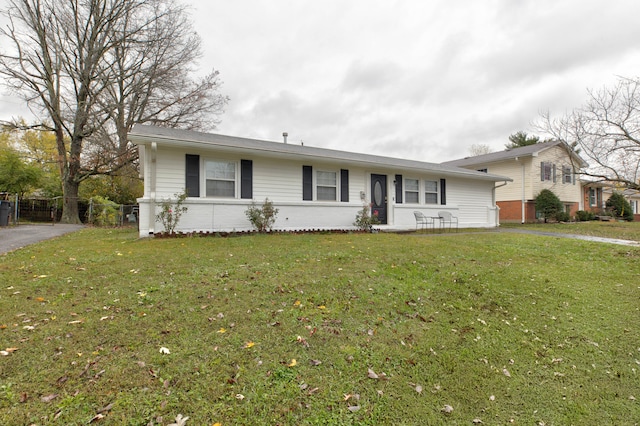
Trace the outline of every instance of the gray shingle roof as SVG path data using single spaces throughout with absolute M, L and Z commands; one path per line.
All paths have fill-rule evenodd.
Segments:
M 451 166 L 464 167 L 485 164 L 520 157 L 533 156 L 533 155 L 555 146 L 562 146 L 565 144 L 561 141 L 549 141 L 526 146 L 477 156 L 467 157 L 460 159 L 444 162 L 442 164 Z M 567 147 L 568 151 L 572 153 L 582 166 L 586 167 L 586 162 L 576 154 L 571 149 Z
M 259 140 L 239 137 L 145 125 L 135 125 L 129 135 L 129 139 L 135 144 L 154 142 L 167 145 L 201 149 L 214 148 L 239 152 L 256 153 L 266 156 L 273 156 L 283 158 L 295 158 L 309 160 L 313 159 L 318 160 L 365 166 L 376 166 L 380 168 L 392 168 L 402 170 L 414 170 L 424 172 L 433 172 L 445 176 L 473 177 L 481 180 L 500 181 L 512 181 L 510 178 L 470 170 L 450 165 L 395 158 L 306 146 L 288 143 Z

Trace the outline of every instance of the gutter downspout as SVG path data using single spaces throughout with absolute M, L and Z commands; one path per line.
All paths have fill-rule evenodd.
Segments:
M 155 232 L 155 221 L 156 199 L 156 192 L 157 184 L 156 180 L 157 174 L 156 166 L 157 162 L 157 143 L 152 141 L 151 145 L 150 166 L 150 184 L 149 188 L 150 192 L 149 195 L 150 199 L 149 208 L 149 235 L 153 235 Z
M 507 185 L 508 181 L 505 181 L 501 184 L 493 187 L 492 194 L 492 203 L 496 210 L 497 210 L 496 219 L 496 226 L 500 226 L 499 215 L 499 206 L 497 205 L 496 198 L 496 189 Z
M 526 221 L 525 212 L 525 206 L 526 202 L 525 197 L 525 163 L 520 161 L 519 157 L 515 157 L 515 161 L 520 163 L 521 165 L 521 188 L 522 192 L 521 197 L 521 222 L 523 225 Z

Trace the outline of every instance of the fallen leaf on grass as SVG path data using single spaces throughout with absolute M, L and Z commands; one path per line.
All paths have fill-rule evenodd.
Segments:
M 421 394 L 423 390 L 422 386 L 418 385 L 415 386 L 415 391 L 420 394 Z
M 235 395 L 235 398 L 242 401 L 243 400 L 245 399 L 245 396 L 239 393 Z
M 50 402 L 58 396 L 57 394 L 51 394 L 41 397 L 41 401 L 46 403 Z
M 178 414 L 175 419 L 175 423 L 172 423 L 167 426 L 184 426 L 189 418 L 188 416 L 184 417 L 183 418 L 182 414 Z
M 317 366 L 321 364 L 322 362 L 318 360 L 311 359 L 310 362 L 311 365 L 313 366 Z
M 22 392 L 20 393 L 19 402 L 22 403 L 26 403 L 28 399 L 28 394 L 26 392 Z
M 161 347 L 159 350 L 160 353 L 163 354 L 170 354 L 170 350 L 169 349 L 165 347 Z
M 386 373 L 382 372 L 379 374 L 375 373 L 370 367 L 368 370 L 368 377 L 372 379 L 376 379 L 385 380 L 387 379 Z
M 296 359 L 292 359 L 290 363 L 286 365 L 289 367 L 293 367 L 297 365 L 297 363 Z
M 309 346 L 308 342 L 302 337 L 298 335 L 296 339 L 297 342 L 303 345 L 303 346 L 308 348 Z
M 242 347 L 246 349 L 249 348 L 253 347 L 255 344 L 254 342 L 250 341 L 248 342 L 246 342 L 244 346 Z
M 480 419 L 478 418 L 476 418 L 471 421 L 475 424 L 483 424 L 483 421 Z
M 453 411 L 454 410 L 452 406 L 448 405 L 446 405 L 440 410 L 444 413 L 447 414 L 451 414 Z
M 223 334 L 221 333 L 225 333 L 226 331 L 226 329 L 222 328 L 221 328 L 216 332 Z
M 113 408 L 114 404 L 112 403 L 98 410 L 97 409 L 97 413 L 103 413 L 109 411 Z
M 99 421 L 105 417 L 103 414 L 98 414 L 95 416 L 88 422 L 90 424 Z
M 361 407 L 358 405 L 356 406 L 348 406 L 348 410 L 351 412 L 355 412 L 359 411 Z
M 7 356 L 11 354 L 17 350 L 18 350 L 18 348 L 12 347 L 8 348 L 5 348 L 7 349 L 0 351 L 0 355 L 5 356 Z
M 507 377 L 511 377 L 511 375 L 509 371 L 505 368 L 503 368 L 502 373 Z

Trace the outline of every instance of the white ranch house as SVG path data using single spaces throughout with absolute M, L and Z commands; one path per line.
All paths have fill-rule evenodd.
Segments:
M 184 204 L 188 209 L 179 222 L 176 232 L 226 232 L 251 230 L 252 226 L 244 213 L 253 201 L 259 206 L 267 197 L 279 210 L 273 230 L 334 230 L 356 229 L 352 222 L 365 203 L 370 203 L 381 222 L 375 227 L 384 230 L 407 230 L 416 228 L 414 210 L 430 217 L 437 217 L 441 211 L 449 212 L 458 218 L 459 227 L 487 228 L 499 226 L 499 210 L 496 205 L 495 188 L 507 182 L 511 178 L 445 165 L 304 146 L 283 142 L 275 142 L 141 125 L 135 125 L 128 138 L 139 147 L 141 174 L 144 180 L 144 195 L 139 200 L 139 232 L 142 237 L 165 231 L 155 218 L 160 209 L 160 202 L 186 190 L 188 195 Z

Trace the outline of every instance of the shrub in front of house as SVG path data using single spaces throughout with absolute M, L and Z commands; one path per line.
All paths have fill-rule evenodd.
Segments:
M 556 221 L 559 222 L 569 222 L 571 221 L 571 217 L 570 214 L 565 211 L 558 211 L 555 216 Z
M 363 208 L 356 214 L 356 218 L 353 224 L 355 226 L 360 230 L 363 231 L 371 232 L 373 225 L 378 224 L 379 222 L 377 215 L 371 215 L 371 211 L 370 204 L 364 204 Z
M 559 212 L 564 212 L 564 206 L 560 200 L 555 193 L 548 189 L 544 189 L 535 197 L 535 206 L 536 210 L 539 214 L 539 216 L 543 218 L 545 223 L 550 219 L 556 219 Z
M 254 201 L 249 208 L 245 212 L 246 215 L 253 227 L 259 232 L 266 232 L 271 231 L 276 219 L 279 210 L 273 206 L 273 204 L 267 197 L 262 205 L 263 206 L 257 206 Z
M 609 211 L 617 218 L 622 219 L 629 221 L 633 221 L 633 214 L 630 203 L 628 202 L 620 192 L 614 191 L 610 198 L 606 202 L 606 206 Z
M 595 214 L 589 211 L 580 210 L 576 212 L 576 219 L 579 221 L 590 221 L 595 219 Z

